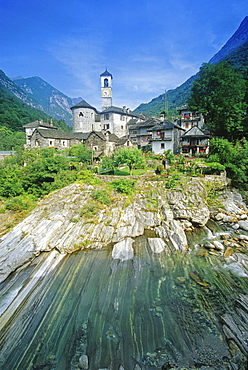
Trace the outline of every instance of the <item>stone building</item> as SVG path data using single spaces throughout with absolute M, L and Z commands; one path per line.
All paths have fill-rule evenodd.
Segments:
M 156 154 L 163 154 L 163 153 L 168 150 L 172 150 L 170 151 L 175 154 L 179 154 L 180 150 L 180 140 L 181 132 L 184 132 L 185 130 L 176 124 L 168 120 L 165 120 L 165 121 L 151 128 L 150 130 L 152 134 L 151 142 L 152 146 L 152 151 Z
M 26 124 L 23 126 L 25 130 L 26 138 L 26 142 L 25 147 L 27 148 L 31 147 L 31 138 L 34 131 L 38 128 L 53 130 L 58 130 L 58 128 L 54 126 L 53 126 L 52 122 L 48 123 L 43 122 L 43 120 L 36 120 L 36 121 Z
M 71 106 L 73 121 L 73 131 L 74 133 L 81 132 L 88 132 L 96 130 L 96 131 L 100 131 L 101 127 L 100 126 L 100 118 L 96 108 L 92 106 L 84 100 L 82 100 L 82 101 L 72 107 Z
M 32 148 L 36 147 L 39 148 L 45 148 L 50 147 L 55 148 L 59 150 L 65 149 L 77 144 L 80 144 L 80 140 L 79 140 L 71 133 L 66 132 L 61 130 L 46 129 L 38 127 L 33 132 L 30 139 L 30 143 L 29 147 Z
M 91 131 L 101 131 L 105 133 L 114 134 L 120 138 L 120 137 L 128 135 L 128 123 L 131 119 L 140 117 L 139 116 L 126 107 L 117 107 L 112 105 L 112 85 L 113 77 L 111 73 L 109 73 L 107 69 L 100 75 L 101 89 L 102 111 L 98 112 L 96 108 L 92 106 L 84 100 L 72 107 L 71 107 L 73 119 L 73 133 L 87 133 Z

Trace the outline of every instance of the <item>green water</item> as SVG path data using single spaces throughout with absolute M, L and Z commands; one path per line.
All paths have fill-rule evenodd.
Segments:
M 231 357 L 222 329 L 221 318 L 225 313 L 232 313 L 235 300 L 240 294 L 247 294 L 248 286 L 246 278 L 235 274 L 223 266 L 223 258 L 214 256 L 201 257 L 192 252 L 185 255 L 176 254 L 168 255 L 165 251 L 158 255 L 151 254 L 145 237 L 139 237 L 133 245 L 136 257 L 131 261 L 121 262 L 111 259 L 111 250 L 107 249 L 77 253 L 63 258 L 54 269 L 49 269 L 39 274 L 40 269 L 49 254 L 44 254 L 35 260 L 31 266 L 13 275 L 1 286 L 0 307 L 8 300 L 12 302 L 2 314 L 0 341 L 0 368 L 6 370 L 52 369 L 61 370 L 71 370 L 77 368 L 79 356 L 86 354 L 89 360 L 89 370 L 108 369 L 118 370 L 120 364 L 127 370 L 133 370 L 137 363 L 143 369 L 161 369 L 163 364 L 169 362 L 177 364 L 179 368 L 188 367 L 197 368 L 232 369 L 229 365 Z M 24 295 L 25 287 L 32 282 L 32 288 Z

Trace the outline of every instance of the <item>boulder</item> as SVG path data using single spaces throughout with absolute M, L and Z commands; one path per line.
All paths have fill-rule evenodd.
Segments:
M 164 251 L 166 245 L 164 241 L 160 238 L 148 238 L 148 244 L 151 249 L 153 253 L 160 253 Z
M 246 231 L 248 231 L 248 222 L 247 221 L 243 221 L 241 220 L 237 222 L 239 223 L 238 224 L 240 228 Z
M 132 245 L 134 241 L 133 239 L 129 237 L 130 238 L 125 238 L 125 239 L 115 244 L 112 251 L 112 258 L 115 259 L 119 259 L 122 261 L 124 261 L 132 259 L 134 255 L 134 251 L 133 250 Z
M 88 363 L 88 356 L 86 355 L 82 355 L 79 359 L 79 368 L 82 369 L 87 369 L 89 368 Z

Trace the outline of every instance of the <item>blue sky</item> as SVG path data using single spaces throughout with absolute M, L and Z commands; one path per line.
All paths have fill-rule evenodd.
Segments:
M 99 76 L 107 67 L 113 76 L 113 104 L 117 106 L 125 105 L 133 109 L 143 102 L 147 102 L 168 90 L 177 87 L 198 71 L 203 62 L 207 62 L 221 48 L 237 29 L 248 12 L 248 0 L 109 0 L 0 0 L 0 68 L 10 77 L 22 76 L 24 77 L 39 76 L 70 97 L 81 97 L 97 108 L 101 109 L 100 84 Z

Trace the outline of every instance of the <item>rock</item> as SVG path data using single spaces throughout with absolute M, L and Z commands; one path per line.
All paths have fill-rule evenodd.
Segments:
M 240 234 L 242 235 L 238 235 L 237 238 L 240 240 L 248 241 L 248 236 L 246 235 Z
M 88 366 L 88 356 L 86 355 L 82 355 L 79 359 L 79 368 L 84 369 L 86 369 L 90 368 Z
M 126 238 L 120 242 L 115 244 L 112 251 L 112 258 L 115 259 L 119 259 L 122 261 L 124 261 L 132 259 L 134 255 L 134 251 L 133 250 L 132 245 L 134 241 L 132 238 Z
M 134 368 L 134 370 L 141 370 L 141 368 L 137 363 Z
M 217 241 L 213 241 L 212 244 L 214 245 L 215 249 L 219 250 L 220 251 L 224 251 L 225 247 L 224 246 L 221 242 Z
M 187 251 L 188 247 L 187 239 L 184 231 L 181 226 L 179 221 L 174 220 L 168 224 L 164 223 L 160 226 L 155 228 L 155 231 L 158 236 L 164 240 L 170 239 L 169 240 L 170 242 L 174 249 L 175 249 L 183 253 Z
M 229 258 L 234 252 L 233 248 L 232 247 L 228 247 L 225 252 L 224 255 L 225 258 Z
M 237 224 L 232 225 L 232 227 L 234 230 L 238 230 L 240 226 L 236 223 Z
M 236 223 L 238 222 L 238 218 L 236 216 L 230 215 L 225 215 L 223 218 L 223 222 L 230 223 Z
M 164 241 L 160 238 L 148 238 L 148 244 L 150 247 L 153 253 L 162 253 L 160 252 L 164 251 L 166 245 Z
M 243 221 L 241 220 L 237 222 L 239 223 L 238 224 L 240 228 L 246 231 L 248 231 L 248 222 L 247 221 Z
M 218 213 L 218 214 L 214 216 L 214 218 L 216 221 L 220 221 L 223 220 L 226 215 L 223 213 Z
M 204 247 L 208 249 L 215 249 L 215 245 L 213 243 L 207 242 L 205 244 L 204 242 Z

